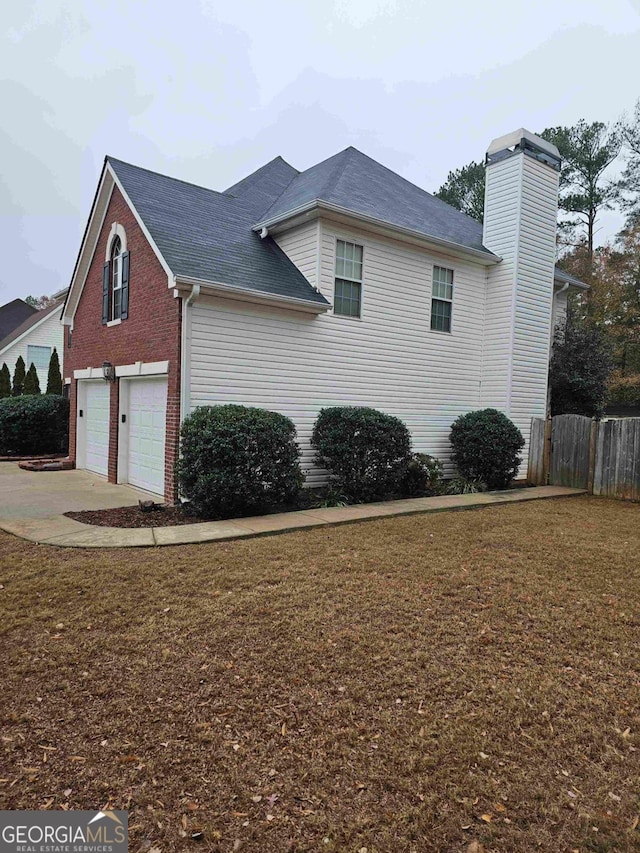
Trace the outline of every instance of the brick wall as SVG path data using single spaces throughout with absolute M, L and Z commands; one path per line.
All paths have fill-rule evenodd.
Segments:
M 73 377 L 74 370 L 101 366 L 105 360 L 116 366 L 141 362 L 168 361 L 167 430 L 165 456 L 165 499 L 173 502 L 177 495 L 174 474 L 174 467 L 178 451 L 180 411 L 180 348 L 181 300 L 174 298 L 172 290 L 168 288 L 167 276 L 137 223 L 133 214 L 116 186 L 113 192 L 75 317 L 71 348 L 65 328 L 64 374 L 71 379 L 70 457 L 76 461 L 76 381 Z M 130 253 L 129 318 L 110 328 L 102 324 L 102 273 L 108 239 L 113 222 L 119 222 L 126 231 L 127 249 Z M 108 477 L 110 482 L 117 482 L 119 380 L 111 385 Z

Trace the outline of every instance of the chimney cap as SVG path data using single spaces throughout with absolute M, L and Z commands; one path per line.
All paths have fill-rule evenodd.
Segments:
M 487 150 L 487 155 L 489 156 L 498 152 L 521 145 L 522 140 L 525 140 L 554 158 L 560 161 L 560 154 L 556 146 L 524 128 L 521 128 L 517 130 L 493 140 L 490 144 Z

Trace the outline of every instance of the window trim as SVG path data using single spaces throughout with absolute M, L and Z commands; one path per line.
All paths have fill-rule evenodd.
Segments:
M 126 232 L 124 226 L 117 222 L 113 222 L 105 246 L 105 260 L 103 266 L 103 286 L 102 325 L 109 327 L 117 325 L 128 318 L 129 314 L 130 253 L 128 249 Z M 120 312 L 116 317 L 115 313 L 115 294 L 119 291 Z M 114 257 L 114 247 L 119 239 L 119 253 Z M 117 260 L 117 270 L 113 265 Z M 124 278 L 125 266 L 127 274 Z
M 430 332 L 438 334 L 445 334 L 449 335 L 453 334 L 453 324 L 454 314 L 453 309 L 455 286 L 455 269 L 450 267 L 446 267 L 439 264 L 433 264 L 432 267 L 430 313 Z M 435 273 L 436 269 L 445 270 L 451 273 L 451 298 L 437 297 L 434 295 Z M 449 329 L 437 329 L 432 327 L 433 319 L 433 308 L 434 302 L 448 303 L 450 306 L 450 314 Z
M 333 298 L 332 315 L 344 319 L 349 320 L 362 321 L 363 315 L 364 277 L 365 255 L 365 248 L 364 243 L 361 243 L 354 239 L 347 239 L 343 237 L 336 237 L 334 245 L 333 294 Z M 360 279 L 353 278 L 343 275 L 338 275 L 337 271 L 338 251 L 338 242 L 351 245 L 360 249 L 362 253 L 362 259 L 361 263 L 362 271 Z M 359 285 L 360 289 L 359 298 L 358 315 L 346 314 L 336 311 L 336 286 L 338 280 Z

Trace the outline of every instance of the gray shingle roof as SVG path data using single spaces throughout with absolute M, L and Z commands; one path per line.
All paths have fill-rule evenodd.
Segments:
M 175 275 L 219 283 L 261 293 L 311 301 L 323 306 L 329 305 L 271 238 L 261 239 L 252 229 L 258 224 L 284 218 L 297 209 L 322 201 L 364 216 L 371 217 L 394 226 L 481 252 L 491 258 L 497 257 L 482 245 L 482 225 L 353 148 L 348 148 L 303 172 L 299 172 L 279 156 L 222 193 L 158 174 L 109 157 L 107 159 L 149 231 L 169 267 Z M 587 286 L 556 267 L 556 279 L 578 286 Z
M 8 303 L 0 306 L 0 341 L 11 334 L 15 329 L 31 316 L 38 310 L 21 299 L 17 298 Z
M 292 168 L 279 158 L 235 187 L 236 195 L 224 194 L 155 173 L 109 157 L 108 161 L 151 235 L 168 266 L 175 275 L 220 283 L 252 291 L 314 302 L 322 306 L 328 304 L 322 295 L 316 292 L 303 275 L 271 238 L 262 239 L 250 229 L 258 213 L 282 191 L 291 179 Z
M 431 237 L 443 240 L 493 255 L 482 244 L 482 224 L 454 208 L 353 148 L 349 148 L 297 175 L 261 218 L 260 222 L 281 218 L 294 210 L 320 200 L 381 221 Z

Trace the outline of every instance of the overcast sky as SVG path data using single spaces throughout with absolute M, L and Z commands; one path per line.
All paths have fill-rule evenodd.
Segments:
M 152 2 L 29 0 L 4 6 L 0 48 L 0 202 L 1 236 L 0 305 L 18 296 L 48 294 L 68 285 L 105 154 L 216 189 L 223 189 L 279 154 L 300 170 L 352 144 L 426 190 L 435 191 L 451 169 L 482 158 L 491 139 L 522 126 L 535 131 L 581 119 L 614 121 L 640 97 L 640 0 L 539 0 L 535 3 L 467 0 L 439 3 L 414 0 L 274 0 L 270 2 Z M 610 215 L 603 218 L 600 240 L 612 235 L 621 221 Z

